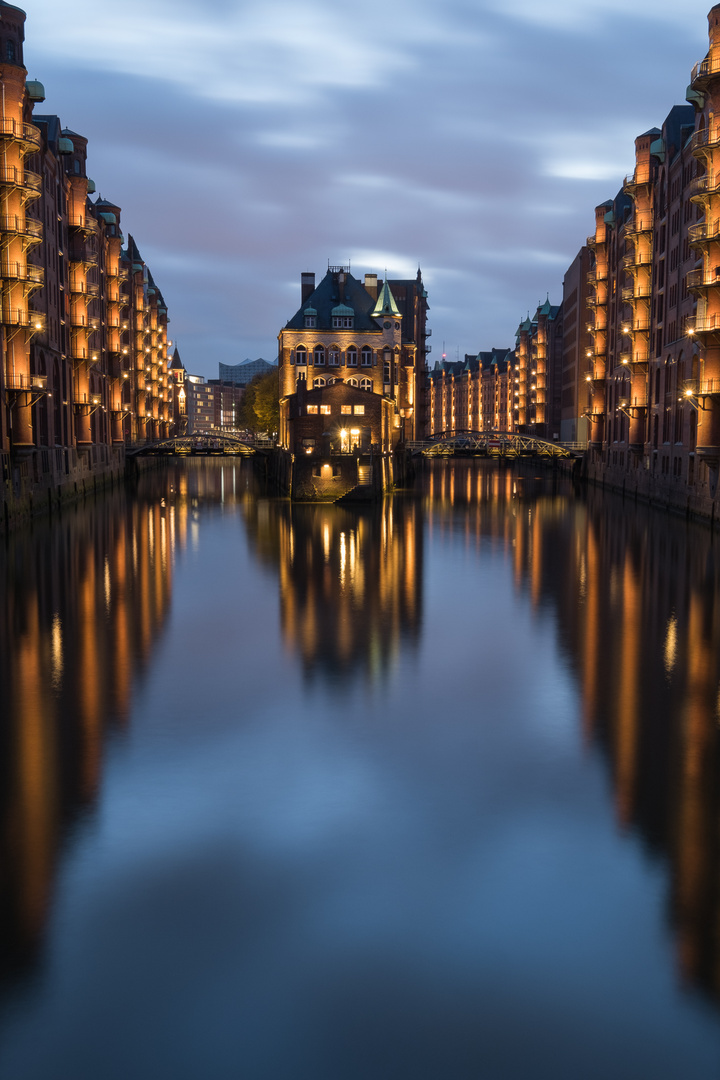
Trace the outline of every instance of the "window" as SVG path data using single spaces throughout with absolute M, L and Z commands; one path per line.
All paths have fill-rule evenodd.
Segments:
M 15 43 L 11 40 L 6 40 L 6 60 L 14 62 L 16 57 Z
M 317 320 L 316 315 L 312 314 L 305 314 L 304 324 L 306 328 L 312 328 L 316 327 Z
M 314 379 L 313 386 L 317 388 L 318 387 L 323 387 L 326 385 L 326 381 L 324 377 L 319 377 Z
M 308 405 L 307 408 L 307 412 L 309 415 L 313 415 L 318 413 L 318 406 L 316 405 Z
M 348 405 L 341 405 L 341 414 L 348 415 L 352 413 L 352 406 Z
M 357 378 L 352 377 L 347 380 L 347 384 L 351 386 L 357 387 L 358 386 L 358 382 Z
M 372 349 L 366 346 L 361 350 L 361 364 L 364 366 L 372 366 Z
M 358 357 L 357 356 L 357 350 L 354 346 L 350 346 L 346 352 L 346 366 L 357 366 Z
M 320 415 L 331 415 L 331 406 L 323 404 L 324 405 L 320 405 Z
M 372 381 L 368 378 L 364 378 L 360 380 L 360 389 L 368 391 L 372 391 Z
M 328 357 L 328 364 L 334 366 L 338 366 L 340 362 L 340 355 L 339 350 L 337 346 L 334 345 L 330 347 Z
M 296 364 L 301 365 L 307 365 L 307 351 L 305 346 L 301 345 L 296 348 L 295 354 L 295 360 Z
M 314 361 L 315 365 L 322 366 L 325 364 L 325 351 L 323 345 L 317 345 L 314 350 Z
M 353 410 L 355 415 L 364 415 L 365 411 L 365 405 L 354 405 Z

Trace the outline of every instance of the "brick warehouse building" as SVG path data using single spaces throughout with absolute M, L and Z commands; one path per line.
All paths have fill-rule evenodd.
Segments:
M 720 463 L 720 240 L 717 224 L 720 214 L 720 130 L 716 118 L 720 109 L 720 4 L 709 12 L 709 52 L 692 70 L 686 105 L 672 107 L 662 125 L 645 132 L 635 140 L 635 167 L 616 196 L 595 208 L 595 227 L 587 242 L 589 274 L 587 363 L 578 394 L 589 422 L 588 474 L 592 479 L 641 494 L 656 502 L 715 517 Z
M 425 427 L 427 331 L 426 324 L 428 305 L 420 271 L 414 280 L 392 280 L 379 283 L 376 274 L 366 274 L 362 283 L 345 266 L 331 267 L 316 288 L 313 272 L 301 275 L 301 306 L 279 334 L 280 427 L 279 445 L 293 457 L 293 495 L 304 498 L 311 489 L 327 498 L 365 482 L 369 469 L 373 485 L 385 489 L 392 483 L 391 453 L 398 444 L 423 437 Z M 335 468 L 320 473 L 336 477 L 333 491 L 318 489 L 315 459 L 333 457 Z
M 62 126 L 57 116 L 33 112 L 46 96 L 41 83 L 26 80 L 23 52 L 25 14 L 18 8 L 0 2 L 0 75 L 5 110 L 0 126 L 4 158 L 0 181 L 1 304 L 0 309 L 0 450 L 2 469 L 0 495 L 4 508 L 31 504 L 43 487 L 53 494 L 65 484 L 83 484 L 100 471 L 121 468 L 124 444 L 168 436 L 172 421 L 172 392 L 167 373 L 167 306 L 132 237 L 124 244 L 118 204 L 101 198 L 91 199 L 96 187 L 86 172 L 87 139 Z

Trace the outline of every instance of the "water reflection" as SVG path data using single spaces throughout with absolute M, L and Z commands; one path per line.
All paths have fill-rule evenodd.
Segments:
M 448 755 L 447 774 L 461 790 L 462 825 L 436 841 L 444 859 L 455 843 L 464 855 L 480 834 L 492 834 L 496 814 L 513 836 L 514 754 L 529 788 L 566 780 L 563 770 L 577 769 L 581 786 L 588 777 L 569 755 L 550 772 L 507 730 L 516 721 L 505 706 L 514 686 L 504 685 L 502 671 L 485 712 L 465 711 L 461 724 L 453 724 L 459 705 L 449 696 L 441 702 L 447 718 L 447 751 L 427 697 L 448 653 L 435 644 L 453 639 L 452 627 L 428 617 L 447 593 L 447 612 L 474 605 L 468 653 L 479 658 L 494 644 L 508 613 L 492 607 L 515 598 L 537 630 L 534 648 L 560 652 L 578 701 L 572 716 L 585 742 L 586 762 L 603 760 L 608 776 L 609 801 L 602 803 L 603 825 L 614 816 L 619 834 L 657 863 L 678 970 L 692 989 L 702 989 L 709 1001 L 720 999 L 718 708 L 720 702 L 720 596 L 717 575 L 718 541 L 706 530 L 593 491 L 579 497 L 558 477 L 474 462 L 430 462 L 413 494 L 360 509 L 290 505 L 259 490 L 248 463 L 178 462 L 142 479 L 134 491 L 117 491 L 5 543 L 3 570 L 4 603 L 0 619 L 2 801 L 0 802 L 0 902 L 2 959 L 11 994 L 48 928 L 63 840 L 84 811 L 90 820 L 101 801 L 107 738 L 135 724 L 138 683 L 160 662 L 158 646 L 173 631 L 172 590 L 191 577 L 185 556 L 224 558 L 231 567 L 244 527 L 249 542 L 253 596 L 279 623 L 287 655 L 272 659 L 278 683 L 292 683 L 286 697 L 260 696 L 263 723 L 285 714 L 299 700 L 293 677 L 300 668 L 307 679 L 293 735 L 300 742 L 319 708 L 317 688 L 329 685 L 359 699 L 366 684 L 380 690 L 377 702 L 406 700 L 409 718 L 373 747 L 386 775 L 409 785 L 411 754 L 405 738 Z M 227 858 L 263 819 L 266 777 L 275 775 L 277 745 L 265 745 L 253 759 L 254 730 L 223 781 L 235 797 L 239 788 L 249 807 L 223 802 L 224 788 L 218 785 L 218 821 L 208 827 L 210 838 L 233 828 L 217 880 L 227 881 Z M 307 947 L 290 939 L 298 910 L 316 910 L 303 891 L 312 877 L 312 857 L 301 873 L 294 862 L 297 837 L 288 838 L 288 868 L 248 840 L 247 864 L 232 863 L 242 887 L 261 880 L 276 899 L 289 954 Z M 416 783 L 423 800 L 406 818 L 395 818 L 405 859 L 421 900 L 426 877 L 442 882 L 444 862 L 419 868 L 411 857 L 429 850 L 438 805 L 456 805 L 423 759 Z M 195 781 L 199 789 L 218 782 L 219 759 L 213 758 L 213 743 L 207 736 L 207 775 L 193 756 L 177 792 L 179 805 Z M 323 872 L 335 883 L 337 851 L 347 846 L 348 866 L 373 846 L 374 834 L 351 834 L 349 825 Z M 534 658 L 521 652 L 511 634 L 501 643 L 508 658 L 506 683 L 521 684 Z M 320 757 L 333 735 L 337 709 L 330 708 L 300 756 Z M 266 643 L 243 640 L 249 659 L 238 650 L 238 670 L 212 672 L 212 679 L 237 682 L 242 663 L 258 663 Z M 267 783 L 275 811 L 287 793 L 297 791 L 296 757 L 286 756 L 280 793 Z M 483 565 L 485 589 L 470 601 L 462 593 L 466 568 Z M 575 792 L 557 799 L 557 829 L 572 832 Z M 230 517 L 229 527 L 210 554 L 204 545 L 207 521 Z M 238 940 L 236 906 L 219 923 L 214 947 L 224 956 L 226 928 Z M 501 791 L 495 802 L 464 801 L 483 781 Z M 505 728 L 488 732 L 480 754 L 472 740 L 489 715 Z M 486 861 L 467 887 L 469 908 L 482 894 Z M 359 1016 L 375 993 L 375 969 L 367 969 L 367 1000 L 356 983 Z M 167 661 L 164 671 L 192 666 L 192 649 Z M 393 885 L 397 852 L 384 850 L 380 862 Z M 362 723 L 364 702 L 343 712 L 343 724 Z M 324 790 L 313 769 L 302 775 L 308 789 L 320 798 Z M 466 704 L 493 692 L 485 685 L 464 687 Z M 203 879 L 190 860 L 186 877 L 202 892 Z M 198 706 L 197 731 L 192 732 L 202 746 L 205 716 Z M 507 592 L 492 592 L 492 577 L 505 575 Z M 401 664 L 403 655 L 422 659 L 424 670 Z M 568 900 L 548 889 L 555 912 Z M 450 761 L 460 743 L 468 752 L 463 762 Z M 509 960 L 524 972 L 527 958 Z M 207 595 L 208 620 L 217 602 Z M 438 909 L 450 901 L 439 889 Z M 359 869 L 357 888 L 369 887 Z
M 0 608 L 0 831 L 0 976 L 25 967 L 34 955 L 48 916 L 56 864 L 65 832 L 82 811 L 96 804 L 102 781 L 103 743 L 108 734 L 130 722 L 134 681 L 142 676 L 158 643 L 170 606 L 174 555 L 192 540 L 193 528 L 202 507 L 240 500 L 252 489 L 252 474 L 235 466 L 214 469 L 183 462 L 143 476 L 135 487 L 107 493 L 50 520 L 35 521 L 31 530 L 6 537 L 0 569 L 4 602 Z
M 279 574 L 282 630 L 287 646 L 300 655 L 307 677 L 320 672 L 342 687 L 353 673 L 363 673 L 371 683 L 386 675 L 398 658 L 402 646 L 417 644 L 421 629 L 423 573 L 423 514 L 419 500 L 387 500 L 381 505 L 356 510 L 326 505 L 300 505 L 268 500 L 246 504 L 247 530 L 263 560 L 277 568 Z
M 611 768 L 618 827 L 638 832 L 650 852 L 671 864 L 668 916 L 676 936 L 678 964 L 683 977 L 720 1001 L 720 786 L 718 782 L 720 697 L 720 591 L 718 579 L 718 540 L 710 530 L 591 489 L 582 500 L 557 476 L 535 477 L 459 463 L 438 462 L 430 466 L 426 477 L 428 528 L 439 534 L 460 529 L 476 545 L 488 538 L 512 560 L 517 587 L 526 591 L 533 605 L 554 611 L 559 642 L 573 667 L 581 695 L 583 728 L 588 742 L 600 746 Z

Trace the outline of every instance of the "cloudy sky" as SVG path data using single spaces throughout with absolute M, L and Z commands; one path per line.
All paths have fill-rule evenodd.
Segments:
M 169 305 L 172 334 L 190 371 L 217 378 L 217 362 L 276 356 L 278 331 L 299 305 L 301 271 L 314 270 L 320 279 L 330 263 L 351 263 L 353 271 L 413 277 L 420 265 L 429 295 L 434 362 L 446 347 L 448 357 L 514 343 L 516 324 L 548 294 L 559 303 L 564 272 L 593 226 L 593 206 L 616 193 L 633 164 L 633 139 L 683 102 L 691 66 L 706 53 L 708 0 L 433 0 L 385 0 L 381 3 L 342 5 L 330 0 L 203 0 L 126 0 L 119 6 L 88 0 L 27 0 L 25 61 L 30 76 L 44 82 L 47 98 L 41 110 L 59 114 L 64 125 L 89 137 L 89 171 L 100 193 L 122 205 L 122 228 L 134 236 Z

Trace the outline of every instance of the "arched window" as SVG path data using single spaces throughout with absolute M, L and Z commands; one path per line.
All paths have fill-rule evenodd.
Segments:
M 307 351 L 305 345 L 298 345 L 295 351 L 295 362 L 297 365 L 301 365 L 305 366 L 307 363 Z
M 314 361 L 315 365 L 320 366 L 324 366 L 325 362 L 325 348 L 321 345 L 317 345 L 314 350 Z
M 346 351 L 346 366 L 357 366 L 358 361 L 358 357 L 357 350 L 355 346 L 350 346 Z
M 358 387 L 358 379 L 354 377 L 352 377 L 347 380 L 347 384 L 351 386 Z
M 318 377 L 314 379 L 313 384 L 314 388 L 324 387 L 326 385 L 326 381 L 324 377 Z
M 364 346 L 361 351 L 361 364 L 364 366 L 372 366 L 372 350 L 369 346 Z
M 372 380 L 368 378 L 364 378 L 360 380 L 360 389 L 368 391 L 372 391 Z
M 329 349 L 328 356 L 328 364 L 332 366 L 339 366 L 340 360 L 340 351 L 337 345 L 331 345 Z

